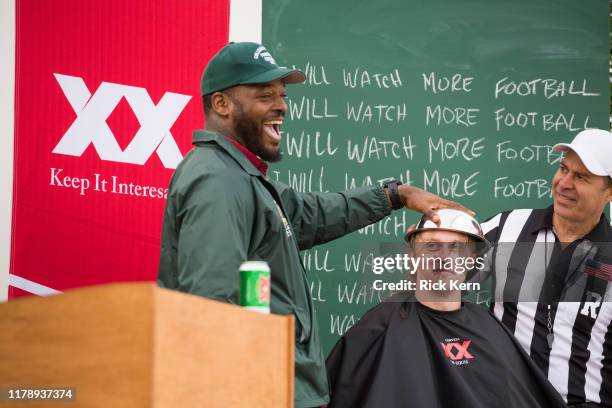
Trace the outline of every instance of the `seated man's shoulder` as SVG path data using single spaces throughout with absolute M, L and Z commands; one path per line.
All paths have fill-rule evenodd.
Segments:
M 486 318 L 491 316 L 495 316 L 490 312 L 490 310 L 471 302 L 465 301 L 463 304 L 463 308 L 469 312 L 470 313 L 478 317 Z
M 478 323 L 478 327 L 483 331 L 488 330 L 499 330 L 499 332 L 510 333 L 501 322 L 495 315 L 493 311 L 471 302 L 463 302 L 463 308 L 467 311 L 469 315 L 471 320 Z
M 365 313 L 361 318 L 351 329 L 353 332 L 362 331 L 374 332 L 377 331 L 385 331 L 388 327 L 391 321 L 395 316 L 399 316 L 406 300 L 403 294 L 395 295 L 383 301 Z

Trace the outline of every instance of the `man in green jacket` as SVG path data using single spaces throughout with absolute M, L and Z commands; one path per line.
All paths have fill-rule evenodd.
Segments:
M 419 189 L 392 181 L 377 187 L 367 187 L 336 193 L 301 193 L 266 177 L 267 162 L 280 161 L 280 126 L 287 110 L 285 99 L 285 84 L 300 83 L 306 79 L 301 71 L 278 66 L 266 48 L 256 43 L 229 43 L 210 60 L 201 82 L 207 130 L 195 131 L 193 137 L 194 147 L 177 167 L 170 184 L 163 225 L 158 282 L 160 286 L 225 302 L 237 304 L 239 293 L 239 265 L 246 260 L 265 260 L 271 268 L 271 312 L 278 314 L 293 314 L 296 320 L 295 407 L 319 407 L 329 401 L 324 359 L 306 273 L 298 252 L 332 240 L 382 219 L 394 209 L 405 207 L 424 213 L 436 221 L 435 209 L 446 207 L 464 209 L 460 205 Z

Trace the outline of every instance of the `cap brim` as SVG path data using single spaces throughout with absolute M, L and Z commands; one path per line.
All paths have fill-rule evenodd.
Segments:
M 553 150 L 557 152 L 567 151 L 572 150 L 570 144 L 564 143 L 558 143 L 553 146 Z
M 595 175 L 600 176 L 609 176 L 608 172 L 600 165 L 598 161 L 589 151 L 585 150 L 580 147 L 565 143 L 560 143 L 553 146 L 553 150 L 558 152 L 565 151 L 571 151 L 575 152 L 589 172 Z
M 281 79 L 286 83 L 292 84 L 299 83 L 303 83 L 306 78 L 303 72 L 299 70 L 280 67 L 255 76 L 241 82 L 243 84 L 256 84 L 265 83 Z
M 491 242 L 489 242 L 486 238 L 467 232 L 460 231 L 452 229 L 440 228 L 422 228 L 424 229 L 414 230 L 404 235 L 404 242 L 409 243 L 412 236 L 418 233 L 426 231 L 447 231 L 459 233 L 466 235 L 474 239 L 477 243 L 479 249 L 476 253 L 476 255 L 481 255 L 487 252 L 492 246 Z
M 490 245 L 487 239 L 479 236 L 475 234 L 469 232 L 461 231 L 455 229 L 445 228 L 423 228 L 419 229 L 416 229 L 410 232 L 409 232 L 404 235 L 404 239 L 407 243 L 412 236 L 418 233 L 426 231 L 445 231 L 454 232 L 466 235 L 473 238 L 479 242 L 485 244 Z

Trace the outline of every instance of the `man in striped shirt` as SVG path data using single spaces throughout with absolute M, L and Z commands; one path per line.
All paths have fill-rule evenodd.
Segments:
M 570 406 L 583 407 L 612 407 L 612 229 L 603 212 L 612 199 L 612 133 L 603 130 L 591 129 L 580 132 L 570 144 L 557 144 L 554 150 L 567 152 L 552 180 L 553 205 L 544 209 L 520 209 L 497 214 L 482 225 L 488 240 L 497 244 L 490 254 L 488 261 L 492 271 L 494 297 L 492 307 L 496 315 L 511 331 Z

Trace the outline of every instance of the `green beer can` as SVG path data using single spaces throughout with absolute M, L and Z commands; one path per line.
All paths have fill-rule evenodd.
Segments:
M 240 269 L 240 305 L 250 310 L 268 314 L 270 313 L 270 269 L 267 263 L 263 261 L 246 261 L 241 264 Z

